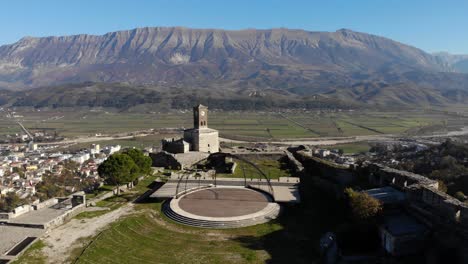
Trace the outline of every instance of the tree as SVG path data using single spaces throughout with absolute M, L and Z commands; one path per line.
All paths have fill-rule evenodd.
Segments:
M 98 168 L 98 172 L 101 177 L 105 179 L 108 183 L 117 186 L 117 195 L 121 194 L 120 193 L 119 185 L 133 181 L 136 177 L 139 171 L 138 167 L 130 156 L 121 153 L 117 153 L 112 155 L 102 163 L 100 165 Z
M 144 154 L 141 150 L 137 149 L 129 149 L 124 152 L 124 154 L 125 154 L 132 158 L 132 159 L 138 167 L 139 169 L 139 173 L 145 174 L 149 174 L 151 171 L 152 159 L 148 156 L 144 155 Z
M 374 219 L 382 210 L 382 204 L 376 199 L 370 196 L 366 193 L 354 191 L 354 190 L 350 188 L 346 188 L 345 191 L 349 200 L 349 203 L 353 217 L 354 218 L 359 221 L 363 221 L 365 222 Z
M 448 188 L 446 184 L 441 180 L 438 180 L 438 190 L 443 192 L 446 193 L 447 193 Z
M 0 199 L 0 211 L 4 211 L 9 212 L 13 210 L 15 208 L 23 204 L 24 204 L 24 202 L 16 193 L 12 192 L 8 193 L 7 194 L 4 198 Z
M 466 200 L 466 197 L 464 193 L 460 191 L 459 191 L 455 193 L 454 196 L 455 198 L 463 202 Z

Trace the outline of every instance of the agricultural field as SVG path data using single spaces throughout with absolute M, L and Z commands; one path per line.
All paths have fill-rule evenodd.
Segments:
M 458 129 L 468 123 L 468 117 L 448 112 L 408 111 L 404 113 L 396 112 L 351 111 L 335 112 L 306 111 L 298 112 L 231 112 L 209 111 L 209 126 L 220 131 L 221 136 L 228 138 L 250 140 L 268 140 L 349 136 L 366 135 L 415 133 L 419 131 L 430 132 L 435 129 L 440 130 Z M 57 132 L 60 136 L 70 137 L 83 136 L 93 136 L 98 133 L 107 135 L 156 128 L 188 128 L 193 126 L 191 111 L 176 111 L 169 113 L 134 113 L 98 110 L 87 110 L 73 111 L 29 111 L 17 112 L 15 117 L 6 117 L 7 112 L 0 112 L 0 136 L 6 134 L 17 133 L 21 131 L 19 125 L 15 122 L 20 121 L 27 129 L 34 131 L 45 131 L 51 133 Z M 423 128 L 431 128 L 426 131 Z M 130 146 L 132 142 L 127 142 Z

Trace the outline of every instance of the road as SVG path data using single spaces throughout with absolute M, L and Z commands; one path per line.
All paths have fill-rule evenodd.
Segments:
M 24 132 L 26 134 L 27 134 L 30 139 L 33 140 L 33 137 L 28 130 L 24 127 L 22 123 L 18 121 L 17 124 L 18 122 L 18 124 Z
M 292 140 L 274 141 L 261 141 L 253 142 L 237 140 L 233 140 L 224 138 L 220 138 L 220 142 L 233 143 L 253 143 L 270 144 L 290 146 L 291 145 L 332 145 L 348 143 L 359 142 L 364 141 L 389 140 L 394 138 L 398 135 L 387 134 L 383 135 L 371 135 L 365 136 L 345 137 L 323 138 L 314 138 L 306 139 L 308 138 Z
M 380 135 L 368 135 L 348 137 L 329 137 L 309 138 L 305 138 L 290 140 L 250 141 L 228 139 L 220 137 L 220 142 L 233 143 L 250 143 L 271 144 L 287 146 L 296 145 L 333 145 L 350 143 L 368 141 L 390 141 L 396 138 L 406 136 L 393 134 L 382 134 Z M 137 133 L 130 135 L 124 136 L 121 134 L 114 136 L 104 136 L 80 137 L 72 139 L 67 139 L 62 141 L 39 143 L 39 145 L 60 145 L 84 143 L 100 141 L 105 141 L 123 139 L 130 139 L 136 137 L 141 137 L 148 136 L 148 133 Z M 408 136 L 408 138 L 417 139 L 424 139 L 446 137 L 468 135 L 468 127 L 465 127 L 457 131 L 452 131 L 430 135 L 420 136 Z M 9 144 L 0 144 L 1 145 L 11 145 Z M 131 131 L 126 134 L 132 133 Z

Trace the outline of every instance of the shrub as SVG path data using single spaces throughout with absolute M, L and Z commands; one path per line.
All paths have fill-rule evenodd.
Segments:
M 349 204 L 353 218 L 358 221 L 368 221 L 374 219 L 381 212 L 383 208 L 381 203 L 376 199 L 370 196 L 366 193 L 354 191 L 352 188 L 346 188 L 345 192 L 349 200 Z

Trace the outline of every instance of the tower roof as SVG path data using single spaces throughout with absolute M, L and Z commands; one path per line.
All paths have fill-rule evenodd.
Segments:
M 194 107 L 196 108 L 208 108 L 208 107 L 201 104 L 199 104 Z

